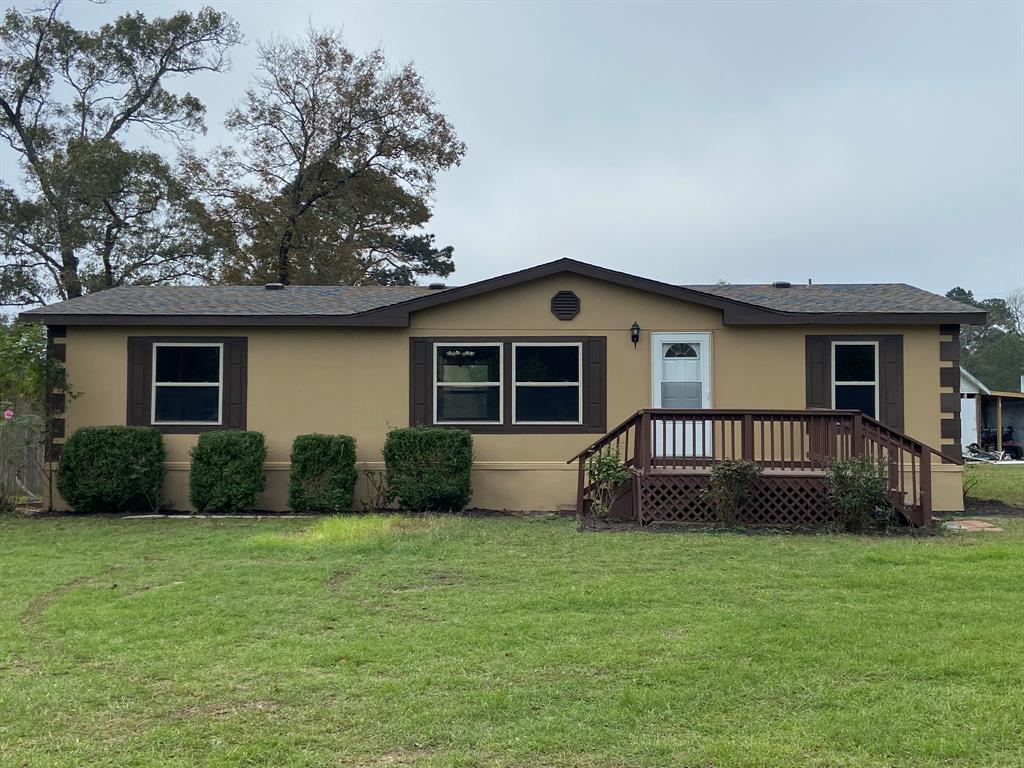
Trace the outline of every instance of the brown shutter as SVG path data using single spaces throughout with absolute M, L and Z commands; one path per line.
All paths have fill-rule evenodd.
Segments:
M 431 420 L 431 397 L 432 379 L 430 351 L 430 344 L 427 339 L 410 339 L 410 415 L 409 420 L 411 426 L 429 424 Z
M 583 422 L 587 428 L 606 430 L 607 376 L 607 337 L 588 337 L 585 342 L 584 357 L 585 370 L 584 375 L 584 407 Z
M 127 401 L 127 414 L 126 421 L 127 425 L 149 426 L 151 414 L 150 408 L 152 347 L 150 340 L 129 337 L 127 357 L 128 362 Z
M 228 429 L 246 430 L 247 416 L 247 338 L 225 340 L 223 347 L 224 356 L 223 428 Z
M 902 432 L 904 428 L 904 385 L 903 362 L 903 337 L 900 335 L 884 336 L 879 344 L 880 372 L 880 383 L 879 402 L 880 406 L 879 421 L 892 429 Z
M 832 408 L 832 399 L 830 390 L 831 378 L 830 342 L 828 337 L 808 335 L 806 339 L 806 408 Z

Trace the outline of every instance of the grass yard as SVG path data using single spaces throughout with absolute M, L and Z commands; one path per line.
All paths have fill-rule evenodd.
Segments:
M 969 495 L 975 498 L 990 500 L 997 500 L 1012 506 L 1024 507 L 1024 465 L 1006 465 L 1002 466 L 981 464 L 972 464 L 965 468 L 965 481 Z
M 1002 519 L 1006 533 L 883 539 L 833 535 L 578 533 L 572 521 L 554 519 L 376 518 L 233 520 L 0 519 L 0 766 L 760 766 L 1011 766 L 1024 764 L 1024 519 Z

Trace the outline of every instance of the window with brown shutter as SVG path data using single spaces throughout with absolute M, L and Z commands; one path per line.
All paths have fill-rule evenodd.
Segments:
M 216 430 L 245 429 L 247 418 L 247 337 L 128 337 L 127 425 L 154 426 L 163 433 L 190 434 Z
M 806 340 L 806 403 L 808 408 L 860 407 L 856 403 L 864 402 L 863 410 L 891 428 L 902 432 L 904 428 L 903 354 L 903 335 L 807 335 Z M 840 361 L 844 370 L 840 370 L 835 355 L 837 349 L 841 350 Z
M 606 425 L 606 394 L 607 388 L 606 337 L 518 337 L 496 338 L 461 337 L 457 338 L 411 338 L 410 343 L 410 423 L 457 427 L 480 433 L 604 433 Z

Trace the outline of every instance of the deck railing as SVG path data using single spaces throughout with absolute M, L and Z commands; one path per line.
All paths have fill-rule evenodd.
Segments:
M 645 409 L 638 411 L 568 462 L 579 462 L 577 509 L 581 514 L 591 490 L 586 475 L 586 459 L 600 451 L 615 450 L 635 477 L 662 473 L 708 473 L 715 464 L 728 459 L 754 461 L 771 473 L 782 476 L 791 473 L 823 473 L 833 461 L 868 455 L 887 468 L 890 501 L 918 525 L 927 525 L 931 518 L 931 463 L 933 455 L 944 461 L 950 460 L 923 443 L 898 432 L 857 411 L 835 410 L 709 410 Z

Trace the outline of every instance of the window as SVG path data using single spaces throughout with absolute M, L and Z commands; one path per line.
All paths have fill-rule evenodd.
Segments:
M 878 342 L 843 342 L 837 341 L 832 344 L 833 408 L 859 410 L 871 417 L 878 417 Z
M 561 434 L 604 433 L 607 419 L 607 338 L 603 336 L 512 336 L 504 337 L 466 337 L 410 338 L 409 393 L 409 424 L 459 427 L 480 434 Z
M 220 424 L 222 420 L 223 345 L 219 343 L 154 343 L 153 348 L 152 370 L 153 374 L 151 423 L 179 425 L 204 424 Z
M 449 424 L 474 424 L 501 423 L 503 414 L 502 401 L 502 345 L 498 343 L 476 343 L 472 344 L 434 344 L 435 422 Z
M 513 424 L 581 424 L 582 402 L 582 344 L 518 344 L 513 344 L 514 390 L 513 411 Z

